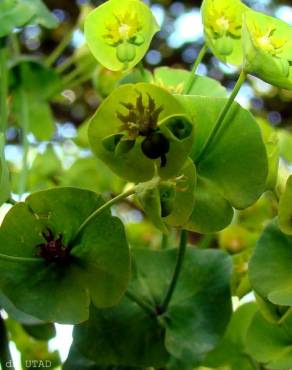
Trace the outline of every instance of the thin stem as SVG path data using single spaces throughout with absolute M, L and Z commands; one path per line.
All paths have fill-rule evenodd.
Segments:
M 74 27 L 64 36 L 62 40 L 55 49 L 46 60 L 46 64 L 48 67 L 52 66 L 61 55 L 65 49 L 66 49 L 69 44 L 76 29 Z
M 39 262 L 43 262 L 45 261 L 41 258 L 37 258 L 21 257 L 11 256 L 3 254 L 0 253 L 0 260 L 3 260 L 8 262 L 19 263 L 32 263 Z
M 14 367 L 9 347 L 9 340 L 7 331 L 6 326 L 4 320 L 0 314 L 0 361 L 1 367 L 3 370 L 10 369 L 14 370 Z
M 239 91 L 246 79 L 246 71 L 242 70 L 237 81 L 233 90 L 224 107 L 220 113 L 214 126 L 209 136 L 206 141 L 205 145 L 203 148 L 196 161 L 196 163 L 199 163 L 204 154 L 209 148 L 209 147 L 213 140 L 220 130 L 223 122 L 233 103 Z
M 5 133 L 7 126 L 7 121 L 8 113 L 7 106 L 8 84 L 8 76 L 7 59 L 7 55 L 6 38 L 1 38 L 0 41 L 0 74 L 1 78 L 0 83 L 0 132 Z
M 290 307 L 285 313 L 278 321 L 278 325 L 282 325 L 292 313 L 292 307 Z
M 83 76 L 82 73 L 86 74 L 88 68 L 91 66 L 92 62 L 91 60 L 86 60 L 88 61 L 84 61 L 81 65 L 77 66 L 74 70 L 67 74 L 62 80 L 62 84 L 66 86 L 71 82 L 77 77 L 81 77 Z M 90 72 L 92 73 L 91 70 Z
M 109 208 L 120 201 L 126 198 L 135 193 L 136 189 L 135 185 L 134 187 L 129 190 L 125 192 L 120 194 L 114 198 L 104 204 L 89 215 L 87 219 L 83 222 L 77 231 L 77 232 L 70 244 L 72 246 L 74 243 L 78 238 L 82 232 L 91 221 L 100 213 Z
M 145 78 L 146 76 L 146 72 L 142 59 L 138 64 L 138 68 L 140 72 L 142 77 Z
M 189 94 L 195 82 L 197 76 L 196 73 L 198 67 L 202 61 L 208 49 L 207 45 L 205 43 L 199 52 L 197 57 L 193 65 L 189 79 L 185 85 L 183 93 L 187 95 L 188 94 Z
M 144 311 L 152 316 L 155 316 L 156 314 L 156 313 L 153 307 L 143 300 L 141 299 L 132 292 L 128 291 L 125 294 L 127 298 L 134 302 L 141 307 Z
M 178 254 L 176 262 L 176 264 L 173 276 L 168 290 L 164 300 L 161 306 L 161 311 L 164 312 L 166 311 L 171 300 L 173 294 L 180 275 L 181 270 L 183 265 L 184 258 L 187 246 L 188 234 L 187 230 L 182 230 L 181 233 L 180 244 L 178 250 Z
M 166 249 L 168 246 L 168 235 L 164 234 L 162 234 L 161 247 L 161 249 Z
M 22 167 L 18 186 L 18 190 L 19 198 L 23 195 L 26 189 L 26 185 L 28 173 L 28 155 L 29 151 L 28 130 L 29 121 L 28 112 L 28 106 L 27 101 L 26 94 L 23 88 L 22 87 L 20 92 L 21 96 L 21 117 L 22 139 L 22 148 L 23 152 L 22 159 Z

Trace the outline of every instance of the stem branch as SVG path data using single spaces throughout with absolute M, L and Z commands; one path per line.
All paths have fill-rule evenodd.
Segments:
M 29 145 L 28 136 L 27 138 L 28 132 L 29 119 L 28 114 L 28 107 L 26 95 L 24 88 L 21 88 L 20 95 L 21 93 L 21 117 L 22 139 L 22 148 L 23 152 L 22 159 L 22 167 L 18 186 L 18 190 L 19 198 L 23 195 L 26 189 L 26 185 L 28 172 L 28 161 Z
M 213 140 L 220 130 L 223 122 L 233 103 L 241 87 L 245 81 L 247 76 L 245 71 L 243 70 L 242 70 L 237 81 L 233 90 L 224 107 L 220 113 L 210 134 L 206 141 L 205 145 L 203 148 L 196 161 L 196 163 L 199 163 L 204 154 L 209 148 Z
M 191 72 L 191 74 L 185 86 L 183 93 L 187 95 L 188 94 L 189 94 L 195 82 L 197 76 L 196 73 L 198 67 L 202 61 L 208 49 L 207 45 L 205 44 L 204 44 L 199 52 L 197 57 L 193 65 Z
M 161 306 L 161 311 L 164 312 L 166 311 L 170 302 L 176 286 L 182 267 L 187 245 L 188 236 L 188 232 L 186 230 L 182 230 L 181 233 L 180 244 L 178 250 L 178 254 L 176 262 L 176 264 L 173 276 L 168 290 L 164 300 Z
M 76 29 L 73 27 L 63 38 L 62 40 L 55 49 L 46 60 L 46 64 L 48 67 L 52 66 L 61 55 L 62 53 L 66 48 L 69 44 Z
M 71 242 L 70 245 L 72 246 L 74 243 L 78 238 L 87 225 L 100 213 L 105 210 L 109 208 L 113 205 L 126 198 L 135 193 L 136 189 L 135 185 L 134 187 L 129 190 L 125 192 L 120 194 L 114 198 L 107 202 L 90 214 L 87 218 L 80 226 L 75 236 Z
M 134 302 L 141 307 L 144 311 L 152 316 L 154 315 L 155 317 L 156 313 L 155 310 L 148 303 L 141 299 L 132 292 L 128 291 L 125 294 L 127 298 Z

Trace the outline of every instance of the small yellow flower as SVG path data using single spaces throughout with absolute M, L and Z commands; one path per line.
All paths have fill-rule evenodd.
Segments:
M 108 23 L 107 22 L 106 27 L 107 33 L 103 36 L 106 40 L 109 45 L 115 46 L 121 43 L 131 41 L 131 39 L 135 38 L 139 32 L 142 28 L 142 25 L 137 14 L 134 12 L 127 11 L 123 13 L 117 13 L 114 15 L 115 19 L 114 22 Z
M 251 34 L 254 45 L 260 49 L 267 52 L 272 55 L 275 56 L 281 53 L 288 40 L 287 38 L 280 38 L 275 36 L 276 26 L 272 25 L 268 25 L 265 30 L 261 29 L 256 23 L 252 23 L 250 30 Z
M 214 0 L 211 4 L 210 8 L 206 15 L 206 26 L 211 32 L 214 36 L 219 37 L 224 36 L 228 34 L 234 37 L 241 37 L 241 29 L 242 25 L 241 14 L 236 8 L 229 5 L 224 2 Z

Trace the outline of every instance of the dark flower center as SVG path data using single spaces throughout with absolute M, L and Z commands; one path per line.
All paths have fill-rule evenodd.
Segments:
M 42 235 L 46 241 L 46 242 L 37 245 L 38 251 L 37 255 L 45 260 L 49 263 L 55 262 L 56 263 L 65 263 L 69 261 L 70 255 L 70 249 L 64 245 L 62 240 L 63 236 L 60 234 L 55 238 L 52 232 L 49 228 L 46 228 L 46 231 L 42 232 Z

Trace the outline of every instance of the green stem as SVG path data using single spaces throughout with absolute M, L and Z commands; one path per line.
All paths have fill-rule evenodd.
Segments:
M 22 139 L 22 148 L 23 152 L 22 159 L 22 168 L 21 170 L 18 188 L 19 199 L 25 192 L 28 173 L 28 155 L 29 151 L 28 130 L 29 121 L 28 112 L 28 106 L 27 101 L 26 94 L 23 88 L 22 87 L 20 92 L 21 96 L 21 117 Z
M 81 78 L 87 72 L 87 68 L 92 64 L 92 60 L 88 60 L 84 62 L 79 66 L 78 66 L 72 71 L 65 76 L 64 77 L 62 80 L 62 85 L 65 86 L 66 86 L 71 82 L 77 77 Z M 91 70 L 90 73 L 92 73 Z
M 168 245 L 168 236 L 166 234 L 162 234 L 161 247 L 161 249 L 167 249 Z
M 4 320 L 0 314 L 0 362 L 2 370 L 10 369 L 14 370 L 14 368 L 10 351 L 9 346 L 9 340 L 7 331 Z
M 11 256 L 0 253 L 0 260 L 7 261 L 7 262 L 20 263 L 32 263 L 39 262 L 43 262 L 45 261 L 41 258 L 35 258 L 23 257 Z
M 142 77 L 145 78 L 146 78 L 146 71 L 144 66 L 143 61 L 140 61 L 138 64 L 138 68 L 140 72 Z
M 170 302 L 180 275 L 181 270 L 183 265 L 184 258 L 187 246 L 188 234 L 187 230 L 182 230 L 181 233 L 180 244 L 178 250 L 178 254 L 176 262 L 176 264 L 173 276 L 168 290 L 164 300 L 161 306 L 161 311 L 165 313 L 167 309 Z
M 120 201 L 128 197 L 136 192 L 136 188 L 135 186 L 129 190 L 125 192 L 120 194 L 114 198 L 104 204 L 89 215 L 86 220 L 82 223 L 70 244 L 72 246 L 74 243 L 78 238 L 82 232 L 91 221 L 100 213 L 109 208 Z
M 0 83 L 0 132 L 5 133 L 7 127 L 8 113 L 7 106 L 8 84 L 8 76 L 7 59 L 7 55 L 6 38 L 1 38 L 0 41 L 0 74 L 1 78 Z
M 191 72 L 191 74 L 184 88 L 184 89 L 183 93 L 187 95 L 188 94 L 189 94 L 195 82 L 197 76 L 196 73 L 198 67 L 202 61 L 208 49 L 207 45 L 205 43 L 199 52 L 197 57 L 193 65 Z
M 152 316 L 155 316 L 156 314 L 156 313 L 153 307 L 143 300 L 134 294 L 133 292 L 127 291 L 125 294 L 127 298 L 134 302 L 141 307 L 144 311 Z
M 290 307 L 285 313 L 278 321 L 278 325 L 282 325 L 292 313 L 292 307 Z
M 233 90 L 224 107 L 220 113 L 210 134 L 206 141 L 206 142 L 199 156 L 196 161 L 198 164 L 205 153 L 209 148 L 213 140 L 220 130 L 223 122 L 233 103 L 239 91 L 246 79 L 247 73 L 243 70 L 242 70 L 237 81 Z
M 62 40 L 55 49 L 46 60 L 46 64 L 48 67 L 52 66 L 61 55 L 65 49 L 66 49 L 70 42 L 72 38 L 74 31 L 75 33 L 76 28 L 74 27 L 64 36 Z

